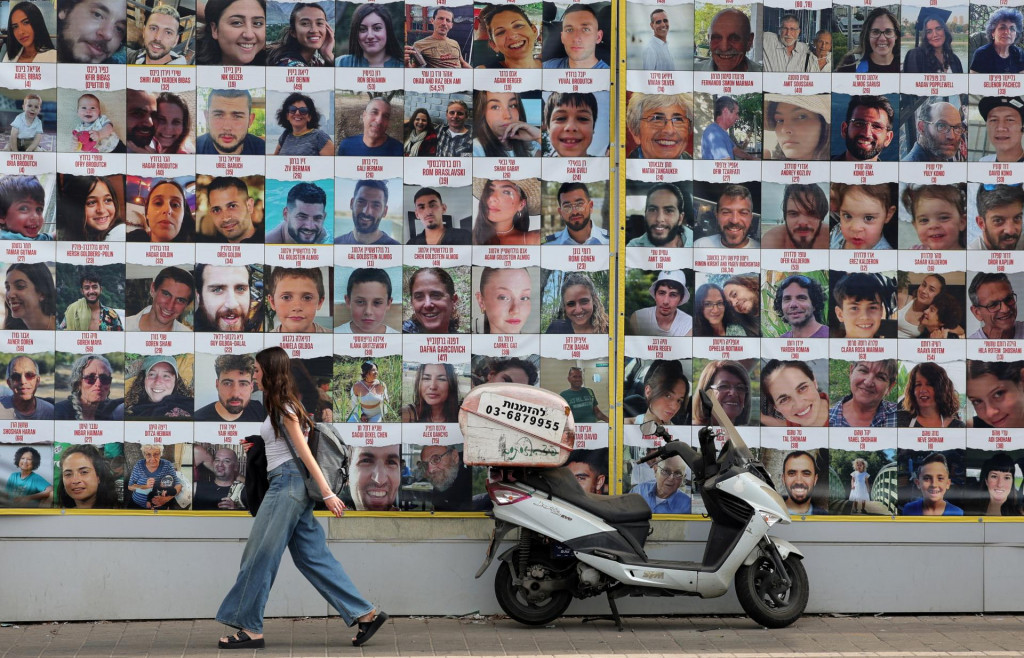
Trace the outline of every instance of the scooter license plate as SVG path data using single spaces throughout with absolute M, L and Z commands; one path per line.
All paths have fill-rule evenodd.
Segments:
M 572 557 L 574 554 L 573 550 L 563 544 L 555 542 L 551 546 L 551 557 L 557 559 L 563 559 Z

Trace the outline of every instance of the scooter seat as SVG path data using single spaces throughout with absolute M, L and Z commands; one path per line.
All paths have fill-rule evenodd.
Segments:
M 611 524 L 618 524 L 650 520 L 652 515 L 650 507 L 642 497 L 636 494 L 609 495 L 590 494 L 584 491 L 570 469 L 563 467 L 528 472 L 520 478 L 524 483 L 547 492 L 600 518 Z

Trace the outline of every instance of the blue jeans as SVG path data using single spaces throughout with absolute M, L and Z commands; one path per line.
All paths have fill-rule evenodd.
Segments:
M 313 503 L 307 494 L 302 474 L 294 461 L 289 461 L 269 472 L 269 489 L 262 502 L 245 547 L 237 580 L 220 606 L 216 618 L 225 625 L 262 634 L 265 604 L 276 576 L 285 548 L 289 549 L 296 567 L 339 613 L 348 626 L 353 625 L 357 618 L 374 611 L 374 606 L 362 597 L 340 564 L 328 550 L 323 529 L 312 516 Z

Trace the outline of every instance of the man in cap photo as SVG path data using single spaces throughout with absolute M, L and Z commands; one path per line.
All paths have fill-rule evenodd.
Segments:
M 633 335 L 658 336 L 690 336 L 692 332 L 693 317 L 678 308 L 688 301 L 690 297 L 686 284 L 684 272 L 680 270 L 661 271 L 656 281 L 650 286 L 649 293 L 654 298 L 655 306 L 640 309 L 631 314 L 629 320 L 629 333 Z
M 983 156 L 979 160 L 983 162 L 1024 162 L 1024 148 L 1021 141 L 1024 136 L 1024 97 L 989 96 L 981 99 L 978 105 L 978 110 L 985 122 L 987 139 L 994 152 Z

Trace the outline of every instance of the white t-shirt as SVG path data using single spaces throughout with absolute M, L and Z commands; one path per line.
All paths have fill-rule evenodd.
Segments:
M 642 65 L 645 70 L 664 71 L 673 70 L 677 69 L 673 55 L 667 43 L 656 37 L 652 37 L 645 47 L 642 58 Z
M 30 139 L 43 132 L 43 124 L 38 115 L 31 124 L 27 123 L 24 111 L 15 117 L 9 126 L 18 129 L 18 139 Z
M 664 330 L 657 324 L 656 315 L 656 307 L 649 307 L 640 309 L 633 313 L 629 320 L 630 330 L 637 335 L 660 336 L 669 336 L 673 337 L 688 336 L 692 331 L 692 318 L 689 314 L 677 309 L 673 322 L 668 331 Z
M 125 331 L 141 331 L 139 324 L 142 317 L 147 314 L 152 310 L 152 305 L 145 308 L 137 314 L 127 317 L 124 324 Z M 191 331 L 191 329 L 177 320 L 174 320 L 173 325 L 173 331 Z
M 910 323 L 907 319 L 907 315 L 913 306 L 915 300 L 912 300 L 899 310 L 897 318 L 898 322 L 898 336 L 901 338 L 916 338 L 921 336 L 921 331 L 917 324 Z

